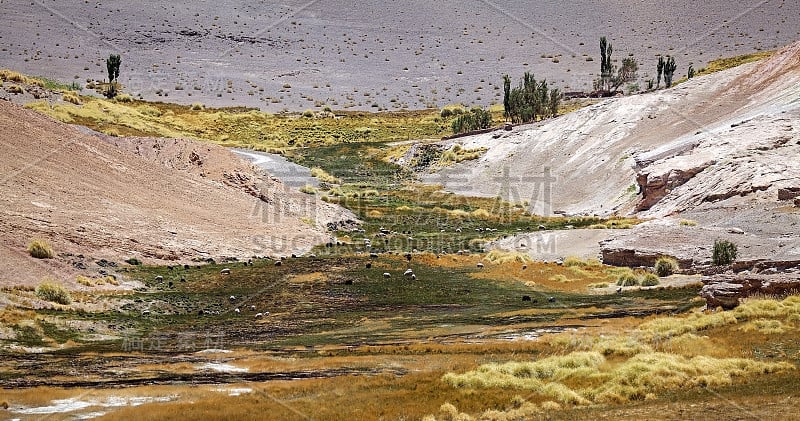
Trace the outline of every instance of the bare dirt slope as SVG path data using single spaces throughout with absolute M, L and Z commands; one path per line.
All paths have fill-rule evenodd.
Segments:
M 785 48 L 767 60 L 689 81 L 673 88 L 652 93 L 609 100 L 561 117 L 529 126 L 517 127 L 511 132 L 485 134 L 460 140 L 466 148 L 488 147 L 487 153 L 477 161 L 463 163 L 428 178 L 458 193 L 505 197 L 514 201 L 530 201 L 533 212 L 560 211 L 569 214 L 635 214 L 644 218 L 671 217 L 657 227 L 648 224 L 610 236 L 624 241 L 607 243 L 611 249 L 649 248 L 647 260 L 629 260 L 634 263 L 644 263 L 654 255 L 671 253 L 670 246 L 692 248 L 675 252 L 690 261 L 707 262 L 710 257 L 707 242 L 746 230 L 753 238 L 735 237 L 753 246 L 743 253 L 751 260 L 769 259 L 771 254 L 787 254 L 777 246 L 795 237 L 800 217 L 790 201 L 778 199 L 778 189 L 800 187 L 800 69 L 800 41 Z M 686 233 L 676 231 L 679 219 L 689 215 L 702 223 L 695 231 L 711 230 L 698 235 L 698 244 L 688 240 L 673 241 Z M 547 167 L 553 174 L 550 204 L 543 193 L 547 186 L 540 181 Z M 778 220 L 785 221 L 778 230 L 768 225 Z
M 116 139 L 113 143 L 4 101 L 0 101 L 0 172 L 2 179 L 0 186 L 0 284 L 39 282 L 45 276 L 74 282 L 75 266 L 92 265 L 100 258 L 118 261 L 132 256 L 145 261 L 186 261 L 199 258 L 241 257 L 298 253 L 329 239 L 324 225 L 340 216 L 330 206 L 285 190 L 277 180 L 260 178 L 255 169 L 223 148 L 184 140 L 144 139 Z M 50 241 L 58 257 L 51 260 L 37 260 L 26 255 L 25 246 L 35 237 Z
M 247 105 L 275 112 L 286 108 L 299 111 L 319 104 L 363 110 L 412 108 L 460 103 L 485 106 L 501 102 L 502 75 L 508 74 L 516 80 L 527 70 L 565 90 L 590 90 L 599 68 L 598 38 L 606 35 L 613 43 L 615 60 L 632 53 L 640 62 L 643 81 L 655 76 L 655 53 L 667 53 L 677 57 L 677 74 L 684 75 L 691 62 L 699 70 L 708 60 L 776 48 L 800 37 L 800 3 L 791 0 L 747 2 L 733 8 L 728 0 L 648 2 L 578 0 L 567 2 L 536 0 L 475 2 L 466 7 L 459 1 L 372 1 L 353 6 L 353 2 L 289 0 L 281 2 L 234 0 L 222 2 L 132 2 L 128 1 L 76 2 L 1 0 L 6 24 L 0 27 L 0 66 L 70 82 L 106 78 L 105 60 L 111 52 L 123 56 L 119 78 L 128 93 L 149 100 L 176 101 L 187 104 L 198 101 L 211 106 Z

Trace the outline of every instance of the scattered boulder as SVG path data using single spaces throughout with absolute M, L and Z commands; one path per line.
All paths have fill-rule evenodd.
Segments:
M 726 310 L 732 309 L 739 305 L 739 299 L 742 293 L 741 292 L 743 286 L 744 285 L 726 282 L 715 282 L 703 286 L 700 292 L 700 296 L 707 300 L 707 308 L 714 308 L 721 307 Z

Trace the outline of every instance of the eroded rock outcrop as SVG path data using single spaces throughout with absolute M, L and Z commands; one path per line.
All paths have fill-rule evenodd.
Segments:
M 707 308 L 714 308 L 721 307 L 726 310 L 734 308 L 739 305 L 739 299 L 758 294 L 759 295 L 781 296 L 796 292 L 800 287 L 800 275 L 796 274 L 743 274 L 737 275 L 721 274 L 704 277 L 702 281 L 704 285 L 699 295 L 707 300 Z

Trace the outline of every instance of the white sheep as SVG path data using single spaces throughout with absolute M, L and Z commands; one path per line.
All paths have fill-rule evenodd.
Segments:
M 477 265 L 478 268 L 484 268 L 484 264 L 482 262 L 478 262 Z
M 417 278 L 415 274 L 412 274 L 411 277 L 412 280 L 416 280 Z
M 230 301 L 235 301 L 236 299 L 237 298 L 233 295 L 232 294 L 229 298 Z
M 229 275 L 231 272 L 230 268 L 225 268 L 220 271 L 220 274 L 225 275 Z
M 234 312 L 238 314 L 240 313 L 240 309 L 239 308 L 235 308 L 234 311 Z
M 413 270 L 409 268 L 410 269 L 408 269 L 404 272 L 404 276 L 409 276 L 413 275 Z
M 255 311 L 256 310 L 256 306 L 255 305 L 251 305 L 250 308 L 251 311 Z
M 384 272 L 383 275 L 384 278 L 390 278 L 391 276 L 391 274 L 387 272 Z
M 263 313 L 260 313 L 260 312 L 256 314 L 255 317 L 257 319 L 261 318 L 263 317 Z
M 159 282 L 163 281 L 163 276 L 159 275 L 155 277 L 155 281 Z

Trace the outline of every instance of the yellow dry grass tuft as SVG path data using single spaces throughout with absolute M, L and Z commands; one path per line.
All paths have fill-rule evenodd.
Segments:
M 40 259 L 48 259 L 53 258 L 54 254 L 52 248 L 48 242 L 44 240 L 40 239 L 35 239 L 28 245 L 27 249 L 28 253 L 33 257 Z
M 443 381 L 457 388 L 508 388 L 530 390 L 557 402 L 572 405 L 588 405 L 594 403 L 621 403 L 655 397 L 657 392 L 685 387 L 716 387 L 732 384 L 734 379 L 795 369 L 794 365 L 784 362 L 777 363 L 763 362 L 741 358 L 716 358 L 705 356 L 686 357 L 669 353 L 648 351 L 643 349 L 618 365 L 609 364 L 599 351 L 576 351 L 564 356 L 555 356 L 532 362 L 489 363 L 462 374 L 447 373 L 442 377 Z
M 324 169 L 317 167 L 312 167 L 310 171 L 312 176 L 316 178 L 320 181 L 325 183 L 334 184 L 341 184 L 341 180 L 338 178 L 328 173 Z
M 800 317 L 800 296 L 790 296 L 781 301 L 763 299 L 753 300 L 747 300 L 734 310 L 710 313 L 694 313 L 684 317 L 663 317 L 643 323 L 638 330 L 646 336 L 675 337 L 688 333 L 695 333 L 713 328 L 759 319 L 786 320 L 790 323 Z M 769 328 L 763 321 L 753 325 L 758 332 Z M 784 328 L 782 323 L 780 326 L 773 325 L 773 329 Z M 763 328 L 756 328 L 759 324 Z
M 493 249 L 486 254 L 485 259 L 486 260 L 494 264 L 515 263 L 513 262 L 524 263 L 531 262 L 532 260 L 530 256 L 527 253 L 508 251 L 496 249 Z

